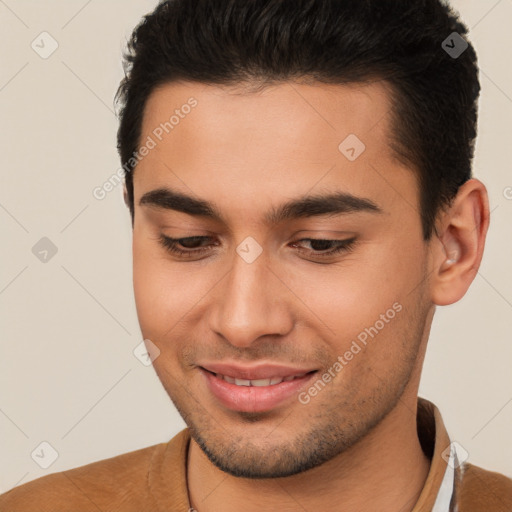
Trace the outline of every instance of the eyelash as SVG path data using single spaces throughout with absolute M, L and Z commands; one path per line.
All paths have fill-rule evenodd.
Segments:
M 161 235 L 159 239 L 160 244 L 169 252 L 180 257 L 185 258 L 192 256 L 202 255 L 209 251 L 209 246 L 192 249 L 184 250 L 177 247 L 177 244 L 186 241 L 196 241 L 200 242 L 208 239 L 212 237 L 199 236 L 182 238 L 171 238 L 164 235 Z M 331 257 L 338 254 L 347 253 L 353 250 L 356 241 L 355 237 L 344 240 L 336 240 L 305 238 L 293 243 L 294 244 L 306 241 L 313 242 L 321 242 L 334 244 L 338 245 L 335 248 L 327 252 L 319 253 L 314 251 L 309 251 L 299 250 L 299 252 L 307 252 L 309 256 L 324 258 Z

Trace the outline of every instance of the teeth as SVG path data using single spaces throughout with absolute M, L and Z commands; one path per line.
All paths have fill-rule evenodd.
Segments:
M 258 379 L 256 380 L 252 380 L 250 381 L 252 386 L 267 386 L 271 385 L 271 379 Z
M 251 386 L 260 387 L 279 384 L 284 381 L 285 382 L 291 381 L 296 378 L 300 378 L 307 374 L 284 377 L 275 377 L 267 379 L 255 379 L 251 380 L 247 379 L 240 379 L 227 376 L 217 373 L 216 376 L 221 379 L 225 380 L 226 382 L 240 386 Z

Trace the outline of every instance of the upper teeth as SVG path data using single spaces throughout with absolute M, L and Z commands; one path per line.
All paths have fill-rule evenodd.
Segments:
M 265 379 L 251 379 L 253 380 L 235 378 L 217 373 L 216 376 L 224 380 L 229 383 L 235 384 L 239 386 L 266 386 L 278 384 L 284 381 L 290 381 L 296 378 L 303 377 L 306 373 L 298 375 L 283 377 L 276 377 Z

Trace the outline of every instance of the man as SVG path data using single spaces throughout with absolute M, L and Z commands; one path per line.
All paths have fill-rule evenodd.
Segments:
M 479 88 L 475 51 L 465 40 L 466 28 L 440 0 L 178 0 L 163 2 L 134 30 L 126 63 L 127 74 L 118 92 L 122 107 L 117 143 L 126 172 L 125 199 L 132 217 L 135 298 L 140 326 L 157 375 L 189 427 L 168 442 L 38 479 L 0 496 L 1 511 L 273 511 L 512 511 L 512 479 L 463 462 L 449 438 L 436 406 L 417 396 L 421 370 L 435 307 L 454 303 L 464 297 L 480 265 L 490 216 L 485 186 L 471 176 Z

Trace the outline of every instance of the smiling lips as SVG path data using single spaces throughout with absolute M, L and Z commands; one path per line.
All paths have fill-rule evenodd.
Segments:
M 244 412 L 261 412 L 270 410 L 297 393 L 312 377 L 316 370 L 312 369 L 295 368 L 278 365 L 264 365 L 249 367 L 238 366 L 221 363 L 204 363 L 199 366 L 200 371 L 205 378 L 208 389 L 224 406 L 232 410 Z

